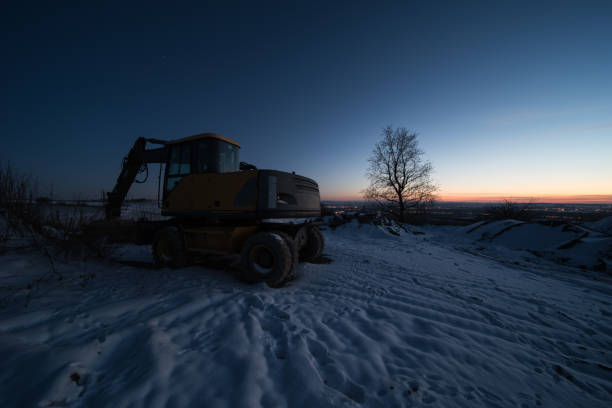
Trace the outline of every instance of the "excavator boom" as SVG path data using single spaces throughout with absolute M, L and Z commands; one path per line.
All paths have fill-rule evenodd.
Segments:
M 121 214 L 121 207 L 131 186 L 134 182 L 138 173 L 142 166 L 151 163 L 165 163 L 167 158 L 167 149 L 164 147 L 156 149 L 146 150 L 146 146 L 147 142 L 159 144 L 166 144 L 167 142 L 155 139 L 148 139 L 141 137 L 136 141 L 128 154 L 124 159 L 122 163 L 122 169 L 111 192 L 107 193 L 107 201 L 105 207 L 106 220 L 110 220 L 119 218 Z

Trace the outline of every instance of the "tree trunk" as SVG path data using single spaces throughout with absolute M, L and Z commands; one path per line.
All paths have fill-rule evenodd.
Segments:
M 401 222 L 405 221 L 404 220 L 404 205 L 401 195 L 399 198 L 399 217 Z

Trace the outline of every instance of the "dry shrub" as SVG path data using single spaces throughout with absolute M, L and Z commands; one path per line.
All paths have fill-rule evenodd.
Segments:
M 88 240 L 83 233 L 85 227 L 95 219 L 96 215 L 86 213 L 81 205 L 57 207 L 50 198 L 44 197 L 36 198 L 36 183 L 32 176 L 14 170 L 11 164 L 0 166 L 0 216 L 4 221 L 0 226 L 2 230 L 0 234 L 0 243 L 6 245 L 10 236 L 15 236 L 28 239 L 29 245 L 40 248 L 51 258 L 54 254 L 77 255 L 87 257 L 93 255 L 103 257 L 108 256 L 111 249 L 105 240 Z

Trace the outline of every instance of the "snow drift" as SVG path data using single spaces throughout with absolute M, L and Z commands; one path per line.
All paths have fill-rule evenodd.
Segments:
M 535 261 L 534 256 L 562 264 L 587 269 L 612 272 L 612 235 L 582 226 L 563 223 L 559 224 L 539 223 L 531 223 L 513 220 L 488 222 L 480 222 L 463 228 L 464 234 L 472 241 L 471 245 L 484 253 L 492 254 L 498 258 L 505 257 L 512 259 L 519 257 L 531 261 Z M 515 256 L 498 253 L 505 249 L 515 251 Z M 604 226 L 608 223 L 604 222 L 596 225 Z

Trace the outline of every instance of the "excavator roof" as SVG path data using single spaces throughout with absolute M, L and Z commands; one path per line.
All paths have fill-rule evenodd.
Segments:
M 213 133 L 203 133 L 179 139 L 166 142 L 166 144 L 172 144 L 201 139 L 209 138 L 213 138 L 221 140 L 234 145 L 240 148 L 240 144 L 236 142 L 221 135 Z

